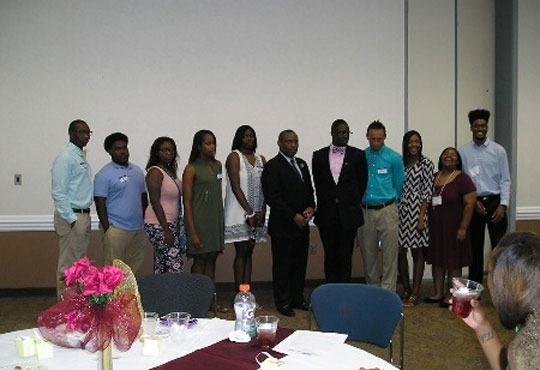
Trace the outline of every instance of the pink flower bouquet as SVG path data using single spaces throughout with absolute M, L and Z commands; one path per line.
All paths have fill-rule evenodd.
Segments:
M 115 346 L 122 351 L 127 351 L 137 337 L 141 323 L 140 313 L 135 295 L 121 290 L 115 292 L 115 288 L 124 280 L 124 274 L 121 269 L 115 266 L 96 267 L 85 257 L 73 263 L 71 267 L 65 270 L 65 282 L 68 287 L 62 294 L 60 302 L 41 313 L 38 317 L 38 326 L 44 337 L 61 346 L 82 348 L 92 352 L 105 349 L 113 338 Z

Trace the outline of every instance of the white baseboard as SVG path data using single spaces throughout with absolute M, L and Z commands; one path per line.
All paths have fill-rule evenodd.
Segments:
M 43 231 L 54 231 L 53 215 L 0 215 L 0 232 Z M 97 214 L 91 214 L 91 226 L 92 230 L 98 230 L 99 226 L 99 222 Z
M 54 231 L 53 220 L 53 215 L 0 215 L 0 232 L 10 232 L 33 231 Z M 536 220 L 540 220 L 540 207 L 517 207 L 516 218 L 517 221 Z M 99 222 L 97 214 L 91 214 L 92 224 L 91 223 L 92 230 L 99 230 Z
M 540 220 L 540 207 L 518 207 L 516 211 L 516 219 L 517 221 L 528 220 Z

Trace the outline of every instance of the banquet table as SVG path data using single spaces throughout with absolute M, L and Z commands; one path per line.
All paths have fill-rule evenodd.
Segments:
M 143 343 L 137 340 L 128 352 L 120 352 L 113 348 L 113 370 L 179 370 L 184 369 L 211 370 L 255 370 L 259 368 L 254 358 L 260 351 L 256 338 L 248 343 L 233 343 L 228 338 L 229 333 L 234 330 L 234 321 L 215 319 L 201 319 L 195 327 L 188 329 L 185 340 L 180 343 L 174 343 L 167 340 L 166 350 L 159 356 L 143 356 Z M 17 356 L 14 341 L 18 336 L 34 336 L 33 329 L 0 334 L 0 370 L 12 370 L 18 365 L 24 369 L 41 370 L 97 370 L 97 354 L 78 349 L 73 349 L 54 346 L 53 358 L 38 360 L 36 356 L 23 358 Z M 382 370 L 396 370 L 389 363 L 365 351 L 344 343 L 332 347 L 327 353 L 317 355 L 297 354 L 284 355 L 274 351 L 269 351 L 274 357 L 282 359 L 286 364 L 286 370 L 357 370 L 361 367 L 368 368 L 378 368 Z M 280 328 L 276 337 L 276 344 L 294 332 L 293 330 Z

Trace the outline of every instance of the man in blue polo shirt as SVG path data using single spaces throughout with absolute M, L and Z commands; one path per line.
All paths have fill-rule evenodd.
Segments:
M 144 254 L 148 244 L 148 240 L 143 228 L 144 224 L 143 215 L 148 204 L 144 173 L 138 166 L 129 163 L 128 139 L 126 135 L 117 132 L 108 136 L 104 142 L 104 147 L 111 157 L 112 161 L 106 165 L 95 175 L 94 198 L 101 228 L 103 232 L 104 250 L 104 262 L 107 266 L 112 263 L 113 259 L 119 259 L 128 264 L 134 273 L 139 269 L 144 260 Z
M 384 288 L 392 291 L 396 291 L 398 247 L 398 218 L 397 201 L 402 193 L 404 178 L 404 167 L 401 155 L 384 145 L 386 134 L 385 126 L 380 121 L 374 121 L 368 127 L 366 136 L 369 142 L 369 146 L 365 151 L 368 168 L 368 180 L 367 187 L 362 201 L 364 209 L 364 225 L 359 228 L 358 238 L 362 255 L 367 285 L 379 285 Z M 378 265 L 378 258 L 379 243 L 383 254 L 383 269 L 382 282 L 379 276 Z
M 70 123 L 68 130 L 70 141 L 67 147 L 58 155 L 53 164 L 51 171 L 52 184 L 51 191 L 55 206 L 54 219 L 54 228 L 59 237 L 59 251 L 57 269 L 57 293 L 58 299 L 65 288 L 64 279 L 64 270 L 70 267 L 72 263 L 81 258 L 86 256 L 90 241 L 91 230 L 90 207 L 92 203 L 93 181 L 91 168 L 86 159 L 86 153 L 83 149 L 89 142 L 92 132 L 86 122 L 82 120 L 75 120 Z

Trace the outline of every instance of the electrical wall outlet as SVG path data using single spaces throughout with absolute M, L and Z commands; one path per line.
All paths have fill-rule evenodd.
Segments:
M 14 177 L 14 185 L 22 185 L 22 174 L 15 174 Z

